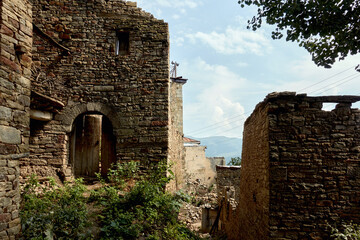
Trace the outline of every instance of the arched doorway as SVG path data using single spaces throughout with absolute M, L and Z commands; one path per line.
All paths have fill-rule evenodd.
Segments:
M 75 177 L 96 177 L 95 173 L 100 172 L 103 177 L 105 177 L 112 163 L 116 162 L 116 139 L 113 133 L 113 128 L 110 120 L 104 115 L 97 113 L 85 113 L 80 115 L 75 119 L 71 133 L 70 148 L 70 163 L 72 164 Z

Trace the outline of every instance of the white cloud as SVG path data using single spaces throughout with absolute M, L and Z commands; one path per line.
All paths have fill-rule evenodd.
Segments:
M 284 73 L 284 75 L 291 76 L 291 79 L 287 79 L 287 81 L 283 81 L 262 83 L 262 88 L 270 90 L 268 91 L 292 91 L 300 93 L 305 93 L 310 96 L 331 95 L 360 95 L 360 89 L 357 84 L 360 80 L 360 74 L 355 71 L 355 67 L 359 62 L 359 56 L 349 56 L 346 60 L 335 63 L 331 69 L 326 69 L 322 67 L 317 67 L 311 60 L 310 55 L 288 63 L 283 69 L 288 69 Z
M 196 0 L 198 1 L 192 0 L 172 1 L 168 0 L 154 0 L 156 1 L 152 1 L 151 0 L 152 4 L 161 6 L 162 7 L 182 8 L 195 8 L 202 4 L 202 1 Z
M 183 37 L 171 37 L 171 42 L 172 46 L 173 44 L 179 47 L 183 46 L 184 41 L 185 41 Z
M 236 99 L 246 82 L 247 81 L 231 71 L 227 67 L 220 65 L 211 65 L 199 58 L 185 66 L 189 82 L 184 87 L 184 91 L 193 86 L 202 90 L 192 99 L 185 99 L 184 114 L 184 125 L 185 133 L 197 137 L 202 136 L 219 135 L 233 137 L 240 137 L 242 134 L 242 129 L 244 118 L 244 107 Z M 217 124 L 212 127 L 201 132 L 201 127 Z
M 257 32 L 243 30 L 239 28 L 235 28 L 228 26 L 224 32 L 220 33 L 214 31 L 210 33 L 198 32 L 194 34 L 188 34 L 187 36 L 194 45 L 199 41 L 208 45 L 212 48 L 219 53 L 228 55 L 235 54 L 253 53 L 257 55 L 264 55 L 264 52 L 267 53 L 271 52 L 272 48 L 269 39 L 265 37 L 263 31 L 255 31 Z
M 236 65 L 239 67 L 247 67 L 250 65 L 248 63 L 244 62 L 238 62 Z
M 184 14 L 186 11 L 186 9 L 194 9 L 203 4 L 203 0 L 184 0 L 180 1 L 160 0 L 150 0 L 152 1 L 146 0 L 137 0 L 139 7 L 142 7 L 147 10 L 153 12 L 157 12 L 157 9 L 162 8 L 173 8 L 178 10 L 179 12 Z

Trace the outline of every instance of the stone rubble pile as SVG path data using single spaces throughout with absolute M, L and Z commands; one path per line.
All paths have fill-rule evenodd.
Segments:
M 207 185 L 202 183 L 199 179 L 195 180 L 196 181 L 187 180 L 186 187 L 185 191 L 191 198 L 190 202 L 184 203 L 180 211 L 179 216 L 179 220 L 187 225 L 187 227 L 191 230 L 199 233 L 201 229 L 202 214 L 202 210 L 204 207 L 217 208 L 217 200 L 216 185 L 207 186 Z

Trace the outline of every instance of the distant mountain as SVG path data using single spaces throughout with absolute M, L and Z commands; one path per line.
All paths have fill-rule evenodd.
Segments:
M 241 157 L 242 147 L 242 139 L 240 138 L 232 138 L 221 136 L 213 136 L 209 137 L 201 138 L 193 137 L 189 137 L 198 140 L 202 143 L 200 144 L 203 145 L 207 146 L 206 152 L 206 156 L 209 157 L 224 157 L 226 158 L 226 162 L 229 162 L 232 157 Z

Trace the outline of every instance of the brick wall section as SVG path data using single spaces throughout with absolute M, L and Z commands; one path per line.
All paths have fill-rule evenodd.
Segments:
M 0 3 L 0 14 L 1 18 L 0 31 L 0 38 L 1 42 L 0 49 L 0 124 L 0 239 L 14 239 L 19 234 L 20 230 L 19 206 L 20 202 L 19 179 L 19 160 L 28 154 L 29 124 L 30 88 L 30 83 L 31 71 L 30 73 L 32 40 L 31 7 L 27 0 L 2 0 Z
M 168 157 L 169 130 L 169 46 L 168 25 L 136 7 L 135 3 L 118 0 L 103 1 L 99 0 L 82 1 L 72 0 L 57 0 L 51 1 L 33 0 L 34 24 L 42 31 L 35 31 L 33 48 L 34 74 L 32 89 L 64 103 L 65 107 L 59 110 L 51 122 L 37 122 L 36 128 L 31 133 L 30 145 L 31 155 L 28 161 L 23 162 L 23 174 L 27 175 L 34 171 L 43 175 L 56 171 L 69 176 L 71 165 L 69 161 L 69 138 L 73 122 L 78 115 L 87 112 L 96 112 L 107 116 L 112 123 L 117 142 L 116 147 L 117 160 L 127 161 L 134 160 L 140 161 L 145 170 L 149 163 L 164 159 Z M 124 55 L 115 55 L 116 32 L 129 32 L 129 51 Z M 66 49 L 60 47 L 47 37 L 50 37 Z M 66 48 L 70 51 L 69 55 Z
M 360 97 L 350 96 L 309 97 L 292 93 L 285 92 L 271 94 L 261 103 L 257 106 L 254 112 L 246 122 L 244 136 L 244 147 L 242 159 L 241 194 L 239 206 L 240 219 L 239 223 L 240 229 L 239 235 L 246 239 L 329 239 L 329 233 L 326 222 L 333 224 L 353 220 L 356 224 L 360 222 L 359 208 L 360 184 L 359 176 L 360 128 L 360 110 L 351 108 L 351 103 L 359 101 Z M 259 141 L 268 143 L 263 148 L 268 151 L 263 156 L 249 155 L 257 143 L 249 141 L 248 136 L 252 135 L 254 140 L 257 135 L 264 135 Z M 323 102 L 329 102 L 338 103 L 333 111 L 322 111 Z M 255 179 L 262 183 L 261 189 L 268 198 L 259 198 L 259 185 Z M 268 171 L 261 174 L 261 163 Z
M 172 170 L 175 175 L 174 181 L 168 186 L 168 190 L 172 191 L 182 189 L 184 186 L 185 162 L 184 155 L 183 130 L 183 97 L 182 90 L 184 81 L 180 81 L 176 79 L 171 79 L 170 92 L 170 124 L 169 147 L 169 161 L 172 165 Z

